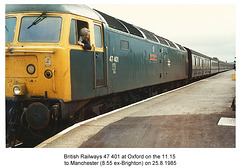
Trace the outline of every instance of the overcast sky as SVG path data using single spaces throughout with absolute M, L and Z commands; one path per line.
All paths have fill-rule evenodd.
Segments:
M 191 5 L 183 4 L 179 5 L 173 4 L 146 4 L 142 5 L 136 4 L 127 4 L 129 5 L 119 4 L 112 5 L 108 4 L 101 4 L 97 5 L 91 4 L 86 4 L 90 7 L 95 8 L 105 13 L 146 29 L 175 42 L 212 57 L 217 57 L 221 60 L 230 62 L 234 61 L 235 54 L 236 22 L 236 5 L 221 5 L 217 4 L 209 5 Z

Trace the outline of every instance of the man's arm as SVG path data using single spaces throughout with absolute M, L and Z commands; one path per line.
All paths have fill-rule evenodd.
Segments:
M 84 43 L 83 48 L 84 49 L 91 50 L 91 46 L 88 41 L 84 40 L 83 41 L 83 45 Z

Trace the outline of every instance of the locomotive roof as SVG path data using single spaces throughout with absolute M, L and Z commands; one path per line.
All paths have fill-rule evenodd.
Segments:
M 8 4 L 7 3 L 5 12 L 7 13 L 24 12 L 55 12 L 70 13 L 83 16 L 96 20 L 100 21 L 104 21 L 99 14 L 87 6 L 86 5 L 68 4 Z
M 7 4 L 6 7 L 6 13 L 27 12 L 53 12 L 70 13 L 82 16 L 96 20 L 103 22 L 109 27 L 115 29 L 119 30 L 123 32 L 129 33 L 133 35 L 138 36 L 141 38 L 145 38 L 149 40 L 169 46 L 174 48 L 178 48 L 171 41 L 161 37 L 151 32 L 123 21 L 114 17 L 110 16 L 95 9 L 91 9 L 91 8 L 85 5 L 81 4 L 82 5 L 72 4 Z M 180 45 L 175 43 L 180 49 L 184 51 L 184 48 Z
M 192 53 L 203 57 L 213 59 L 211 57 L 207 56 L 196 51 L 190 49 Z

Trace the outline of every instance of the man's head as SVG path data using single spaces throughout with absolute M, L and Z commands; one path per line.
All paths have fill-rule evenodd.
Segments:
M 89 34 L 90 30 L 85 27 L 81 29 L 80 32 L 80 36 L 81 36 L 83 40 L 88 40 L 89 36 Z

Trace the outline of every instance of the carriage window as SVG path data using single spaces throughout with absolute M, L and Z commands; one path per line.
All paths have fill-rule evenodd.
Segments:
M 34 22 L 39 18 L 36 16 L 34 16 L 29 17 L 23 17 L 21 23 L 19 39 L 19 42 L 40 43 L 55 43 L 59 42 L 60 38 L 61 32 L 62 19 L 59 17 L 44 17 L 38 22 L 37 23 L 39 24 L 34 24 Z
M 199 61 L 198 57 L 195 57 L 195 65 L 197 68 L 199 64 L 198 60 Z
M 94 30 L 95 40 L 95 44 L 97 48 L 102 48 L 102 40 L 101 27 L 98 25 L 94 25 Z

